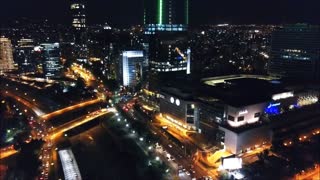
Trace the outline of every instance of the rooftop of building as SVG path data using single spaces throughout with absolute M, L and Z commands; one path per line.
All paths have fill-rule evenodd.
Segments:
M 164 87 L 163 89 L 162 87 L 162 92 L 169 94 L 182 99 L 185 100 L 193 100 L 193 93 L 187 90 L 174 87 Z
M 183 99 L 191 99 L 198 100 L 202 102 L 210 104 L 215 102 L 220 101 L 227 104 L 231 106 L 238 107 L 270 101 L 272 97 L 272 95 L 289 91 L 284 88 L 284 86 L 281 81 L 275 78 L 268 76 L 247 75 L 243 75 L 235 75 L 215 77 L 202 79 L 200 83 L 190 82 L 178 82 L 168 87 L 163 88 L 163 92 L 179 97 Z
M 270 101 L 272 97 L 272 95 L 285 92 L 289 92 L 284 87 L 281 81 L 276 78 L 271 77 L 267 76 L 243 75 L 234 75 L 230 76 L 216 77 L 212 79 L 203 79 L 203 87 L 200 89 L 198 97 L 205 96 L 213 97 L 222 101 L 231 106 L 238 107 Z

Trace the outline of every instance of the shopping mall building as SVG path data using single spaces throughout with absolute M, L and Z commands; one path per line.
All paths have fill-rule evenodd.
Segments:
M 319 89 L 311 87 L 290 86 L 280 80 L 266 76 L 244 75 L 232 75 L 226 76 L 203 79 L 199 85 L 185 84 L 182 86 L 176 85 L 162 88 L 160 102 L 160 111 L 162 115 L 173 123 L 183 128 L 203 134 L 209 140 L 222 148 L 225 148 L 232 153 L 237 154 L 265 144 L 269 144 L 272 142 L 273 134 L 276 130 L 274 124 L 280 127 L 279 123 L 273 123 L 272 117 L 276 117 L 280 115 L 284 118 L 286 113 L 298 110 L 309 105 L 313 105 L 318 104 L 319 94 Z M 283 123 L 288 123 L 284 119 Z

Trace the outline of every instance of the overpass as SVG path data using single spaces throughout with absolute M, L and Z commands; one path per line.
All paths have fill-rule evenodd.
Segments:
M 59 115 L 63 115 L 61 114 L 74 110 L 78 108 L 80 108 L 101 102 L 101 100 L 102 99 L 99 98 L 95 99 L 79 103 L 79 104 L 72 105 L 56 111 L 40 116 L 40 119 L 45 120 L 49 120 L 49 119 Z
M 54 129 L 49 133 L 48 138 L 53 139 L 65 132 L 79 126 L 84 124 L 99 117 L 108 114 L 106 113 L 115 112 L 117 111 L 113 108 L 105 108 L 91 113 L 85 116 L 80 117 L 61 126 Z
M 27 100 L 12 93 L 7 91 L 4 92 L 6 93 L 2 93 L 6 96 L 13 98 L 27 107 L 33 111 L 37 116 L 41 116 L 45 114 L 43 111 L 36 106 L 31 103 Z

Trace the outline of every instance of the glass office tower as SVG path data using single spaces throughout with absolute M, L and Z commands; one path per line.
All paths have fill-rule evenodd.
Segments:
M 57 78 L 61 76 L 61 70 L 62 68 L 60 60 L 60 52 L 59 43 L 46 43 L 40 45 L 41 50 L 43 59 L 43 72 L 45 77 L 50 78 Z
M 120 70 L 122 81 L 122 85 L 127 87 L 131 87 L 133 88 L 140 83 L 141 83 L 143 76 L 143 64 L 145 60 L 143 51 L 123 51 L 122 53 L 120 65 Z
M 183 72 L 186 74 L 190 74 L 190 62 L 191 50 L 189 47 L 187 33 L 187 29 L 189 18 L 188 16 L 189 2 L 188 0 L 145 0 L 144 3 L 145 6 L 144 11 L 144 18 L 145 28 L 144 32 L 146 36 L 146 41 L 149 45 L 148 56 L 149 60 L 149 64 L 151 73 Z
M 293 25 L 288 25 L 280 29 L 275 31 L 272 36 L 271 58 L 268 69 L 269 74 L 286 78 L 301 79 L 320 79 L 320 27 L 311 25 L 301 24 L 297 24 Z

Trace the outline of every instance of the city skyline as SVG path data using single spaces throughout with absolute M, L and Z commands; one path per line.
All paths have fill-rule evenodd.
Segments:
M 244 2 L 239 2 L 234 0 L 230 0 L 222 2 L 218 1 L 213 1 L 202 0 L 198 1 L 190 1 L 190 25 L 213 24 L 225 23 L 236 24 L 269 24 L 292 23 L 306 23 L 315 24 L 319 23 L 320 14 L 316 8 L 320 6 L 320 2 L 313 0 L 306 2 L 300 2 L 297 0 L 290 1 L 288 0 L 280 2 L 273 0 L 266 2 L 260 2 L 252 0 Z M 107 22 L 113 26 L 120 27 L 132 25 L 143 24 L 143 0 L 128 1 L 124 0 L 120 1 L 113 0 L 106 2 L 91 1 L 87 3 L 88 24 L 102 23 Z M 20 17 L 26 17 L 32 19 L 48 19 L 53 22 L 59 24 L 66 24 L 70 23 L 71 19 L 66 17 L 70 16 L 69 7 L 70 1 L 61 1 L 47 2 L 44 4 L 39 0 L 33 0 L 33 2 L 20 2 L 15 0 L 3 2 L 3 4 L 6 8 L 0 12 L 0 23 L 2 27 L 9 20 L 13 20 Z
M 54 180 L 58 179 L 75 180 L 87 179 L 116 180 L 274 180 L 290 179 L 297 180 L 320 180 L 320 17 L 318 11 L 319 1 L 280 0 L 224 0 L 115 0 L 101 1 L 93 0 L 21 1 L 3 1 L 0 16 L 0 180 L 21 179 Z

